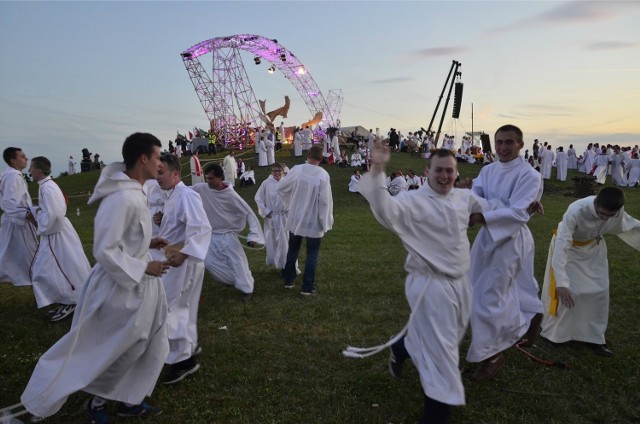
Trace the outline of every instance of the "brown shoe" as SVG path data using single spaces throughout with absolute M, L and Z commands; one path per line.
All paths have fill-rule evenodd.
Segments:
M 531 347 L 534 343 L 539 333 L 540 328 L 540 324 L 543 316 L 542 313 L 536 313 L 532 318 L 528 329 L 523 338 L 519 344 L 524 347 Z
M 494 377 L 494 376 L 506 361 L 506 357 L 502 353 L 498 353 L 490 358 L 483 361 L 478 369 L 476 370 L 472 376 L 472 379 L 477 382 L 487 381 Z

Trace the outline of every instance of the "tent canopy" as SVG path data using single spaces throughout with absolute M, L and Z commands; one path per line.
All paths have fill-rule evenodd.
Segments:
M 362 126 L 356 125 L 358 126 L 353 126 L 341 127 L 339 130 L 339 135 L 347 137 L 350 137 L 354 130 L 356 131 L 356 136 L 363 137 L 367 137 L 368 133 L 369 135 L 369 130 L 365 128 Z

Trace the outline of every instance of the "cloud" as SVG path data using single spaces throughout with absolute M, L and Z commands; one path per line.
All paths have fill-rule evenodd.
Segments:
M 526 105 L 515 106 L 514 110 L 498 115 L 504 118 L 515 119 L 537 119 L 547 117 L 555 117 L 574 116 L 577 112 L 575 109 L 558 106 L 539 104 L 524 104 Z
M 378 84 L 389 84 L 403 82 L 409 82 L 414 80 L 414 78 L 408 77 L 397 77 L 393 78 L 390 78 L 378 80 L 371 81 L 371 83 Z
M 420 58 L 447 57 L 451 57 L 463 53 L 469 49 L 464 47 L 458 46 L 452 46 L 450 47 L 438 47 L 421 49 L 413 52 L 409 53 L 410 56 Z
M 640 11 L 640 3 L 636 2 L 620 1 L 569 1 L 543 12 L 517 21 L 513 23 L 489 30 L 488 33 L 493 34 L 522 29 L 529 29 L 530 27 L 544 25 L 557 25 L 576 24 L 593 23 L 607 20 L 622 14 L 628 14 L 630 10 Z
M 588 50 L 595 50 L 599 51 L 612 50 L 617 50 L 630 48 L 634 48 L 640 46 L 640 43 L 634 42 L 612 41 L 601 41 L 597 42 L 592 42 L 583 46 Z

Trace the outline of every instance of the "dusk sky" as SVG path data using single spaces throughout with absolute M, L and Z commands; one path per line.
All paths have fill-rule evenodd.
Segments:
M 460 120 L 451 119 L 451 103 L 441 131 L 460 137 L 472 129 L 471 104 L 474 111 L 473 130 L 491 133 L 502 124 L 511 123 L 523 128 L 527 149 L 536 137 L 555 146 L 574 144 L 581 150 L 589 142 L 635 145 L 640 142 L 640 1 L 509 1 L 435 1 L 243 2 L 202 1 L 0 2 L 0 147 L 19 146 L 31 157 L 44 154 L 54 162 L 54 176 L 66 169 L 66 158 L 72 154 L 79 162 L 82 147 L 99 154 L 106 163 L 119 159 L 123 138 L 136 131 L 152 132 L 166 145 L 179 131 L 184 134 L 194 127 L 208 128 L 208 122 L 181 59 L 180 52 L 204 40 L 238 34 L 253 34 L 277 40 L 301 61 L 325 95 L 331 90 L 341 90 L 344 98 L 340 119 L 343 126 L 360 125 L 386 132 L 391 126 L 406 133 L 428 125 L 453 59 L 460 62 L 464 92 Z M 267 74 L 268 62 L 255 66 L 250 53 L 243 53 L 244 63 L 256 98 L 267 101 L 267 110 L 282 106 L 286 94 L 292 99 L 286 126 L 298 125 L 312 117 L 294 86 L 280 74 Z M 211 57 L 202 57 L 202 64 L 211 67 Z

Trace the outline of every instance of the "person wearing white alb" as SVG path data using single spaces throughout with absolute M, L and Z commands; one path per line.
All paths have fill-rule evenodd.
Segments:
M 567 168 L 570 169 L 577 169 L 577 159 L 576 150 L 574 149 L 572 143 L 569 148 L 566 153 L 567 153 Z
M 39 186 L 38 199 L 38 206 L 33 208 L 32 213 L 36 220 L 38 232 L 41 238 L 39 248 L 31 268 L 32 284 L 38 308 L 42 308 L 53 304 L 60 304 L 46 314 L 48 319 L 53 322 L 61 320 L 73 313 L 78 299 L 83 290 L 91 269 L 89 262 L 85 254 L 79 237 L 72 224 L 66 216 L 67 206 L 63 193 L 49 175 L 51 171 L 51 162 L 46 158 L 41 156 L 31 159 L 30 173 Z
M 264 167 L 268 165 L 267 149 L 265 137 L 261 136 L 258 140 L 257 146 L 258 152 L 258 166 L 260 167 Z
M 544 179 L 550 179 L 551 175 L 552 167 L 555 160 L 555 154 L 551 148 L 550 144 L 540 152 L 540 156 L 542 160 L 542 165 L 540 173 Z
M 32 214 L 30 210 L 32 203 L 22 171 L 27 165 L 27 157 L 21 149 L 13 147 L 7 147 L 3 153 L 3 158 L 8 166 L 0 175 L 0 207 L 3 212 L 0 222 L 0 265 L 0 282 L 9 282 L 15 286 L 22 286 L 31 285 L 31 278 L 29 274 L 29 269 L 38 248 L 38 240 Z
M 199 195 L 181 181 L 181 164 L 173 155 L 167 154 L 161 157 L 162 164 L 157 177 L 160 187 L 168 193 L 163 209 L 159 233 L 159 237 L 167 242 L 164 252 L 167 262 L 171 267 L 162 277 L 168 307 L 167 328 L 170 350 L 165 362 L 170 366 L 169 371 L 162 381 L 163 384 L 174 384 L 200 369 L 196 357 L 198 353 L 197 315 L 204 274 L 204 265 L 203 261 L 206 256 L 211 236 L 211 229 Z
M 25 408 L 35 417 L 47 417 L 56 413 L 71 394 L 81 390 L 94 396 L 83 406 L 93 422 L 105 423 L 110 422 L 106 406 L 106 399 L 118 401 L 118 415 L 136 417 L 159 415 L 160 409 L 143 400 L 152 393 L 169 351 L 165 319 L 167 310 L 164 288 L 160 276 L 170 265 L 150 259 L 149 248 L 158 246 L 159 240 L 151 238 L 151 220 L 143 185 L 146 180 L 156 177 L 160 164 L 161 141 L 149 133 L 134 133 L 125 140 L 122 150 L 124 162 L 115 162 L 103 168 L 89 203 L 100 201 L 95 219 L 93 254 L 97 261 L 80 296 L 70 330 L 40 357 L 21 399 Z
M 200 194 L 206 214 L 212 229 L 211 239 L 205 261 L 205 267 L 215 280 L 227 285 L 233 286 L 243 293 L 243 300 L 249 300 L 254 290 L 254 279 L 250 270 L 247 258 L 238 236 L 249 224 L 249 232 L 247 236 L 247 243 L 250 247 L 265 243 L 264 235 L 260 222 L 251 208 L 231 187 L 223 181 L 224 175 L 222 168 L 218 164 L 210 163 L 205 170 L 206 183 L 193 186 L 193 190 Z
M 267 179 L 262 182 L 255 195 L 254 199 L 258 207 L 258 213 L 264 220 L 264 229 L 266 256 L 266 264 L 275 267 L 280 270 L 284 269 L 286 262 L 286 258 L 288 247 L 288 234 L 285 227 L 287 211 L 282 200 L 278 194 L 277 189 L 279 183 L 283 177 L 283 169 L 280 164 L 276 163 L 271 166 L 271 174 Z
M 226 156 L 223 161 L 223 168 L 225 176 L 225 182 L 232 186 L 236 185 L 235 184 L 235 179 L 237 176 L 237 164 L 234 156 L 234 152 L 230 150 L 230 153 Z
M 293 140 L 294 154 L 295 157 L 299 157 L 302 156 L 303 145 L 302 132 L 300 129 L 296 129 Z
M 75 166 L 77 162 L 75 160 L 74 162 L 73 156 L 69 156 L 68 165 L 68 175 L 73 175 L 76 173 Z
M 568 158 L 567 153 L 563 151 L 563 147 L 561 145 L 556 153 L 556 179 L 560 181 L 565 181 L 567 177 Z

